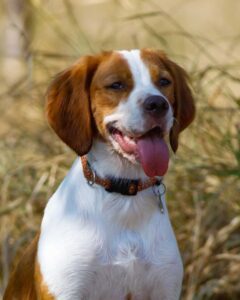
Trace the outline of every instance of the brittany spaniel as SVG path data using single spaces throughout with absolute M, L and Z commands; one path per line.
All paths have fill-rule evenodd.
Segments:
M 81 57 L 75 64 L 58 75 L 49 88 L 47 96 L 47 114 L 50 125 L 61 139 L 79 155 L 70 171 L 57 190 L 50 199 L 46 207 L 39 235 L 27 249 L 12 275 L 5 293 L 4 300 L 47 300 L 51 299 L 64 300 L 128 300 L 179 300 L 182 285 L 183 267 L 177 244 L 169 218 L 164 196 L 163 176 L 167 172 L 169 160 L 169 146 L 175 153 L 178 147 L 178 135 L 194 120 L 195 108 L 185 71 L 160 51 L 144 49 L 140 50 L 105 52 L 99 55 Z

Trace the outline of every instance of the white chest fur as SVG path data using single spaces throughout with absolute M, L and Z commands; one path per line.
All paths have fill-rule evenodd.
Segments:
M 59 300 L 78 300 L 82 299 L 97 300 L 123 300 L 130 291 L 134 299 L 142 300 L 147 299 L 155 300 L 160 299 L 175 300 L 179 298 L 182 279 L 182 264 L 175 238 L 169 219 L 167 209 L 164 201 L 164 214 L 160 213 L 156 198 L 151 189 L 142 192 L 133 197 L 125 197 L 121 195 L 108 193 L 98 186 L 90 187 L 83 176 L 80 162 L 78 158 L 71 170 L 59 188 L 50 200 L 46 208 L 42 224 L 38 250 L 38 259 L 44 280 L 52 294 Z

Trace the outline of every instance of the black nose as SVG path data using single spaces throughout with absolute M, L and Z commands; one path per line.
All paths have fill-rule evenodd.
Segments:
M 169 108 L 169 105 L 167 101 L 164 97 L 155 95 L 154 96 L 150 96 L 147 98 L 145 100 L 143 104 L 144 110 L 149 113 L 153 115 L 155 117 L 160 117 L 164 115 L 165 115 Z

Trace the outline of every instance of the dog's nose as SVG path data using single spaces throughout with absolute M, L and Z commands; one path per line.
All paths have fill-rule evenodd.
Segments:
M 164 115 L 165 115 L 169 108 L 169 105 L 167 101 L 164 97 L 156 95 L 152 95 L 154 96 L 148 96 L 150 97 L 146 98 L 143 104 L 143 107 L 146 112 L 149 113 L 155 117 L 160 117 Z

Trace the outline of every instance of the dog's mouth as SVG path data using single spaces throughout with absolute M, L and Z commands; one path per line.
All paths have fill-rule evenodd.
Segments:
M 108 129 L 109 133 L 112 138 L 119 146 L 122 152 L 127 155 L 134 156 L 136 160 L 140 162 L 146 175 L 150 177 L 159 176 L 163 176 L 167 172 L 169 159 L 169 152 L 168 147 L 164 138 L 164 131 L 158 126 L 155 127 L 141 135 L 131 135 L 126 133 L 122 131 L 113 124 L 109 124 Z

